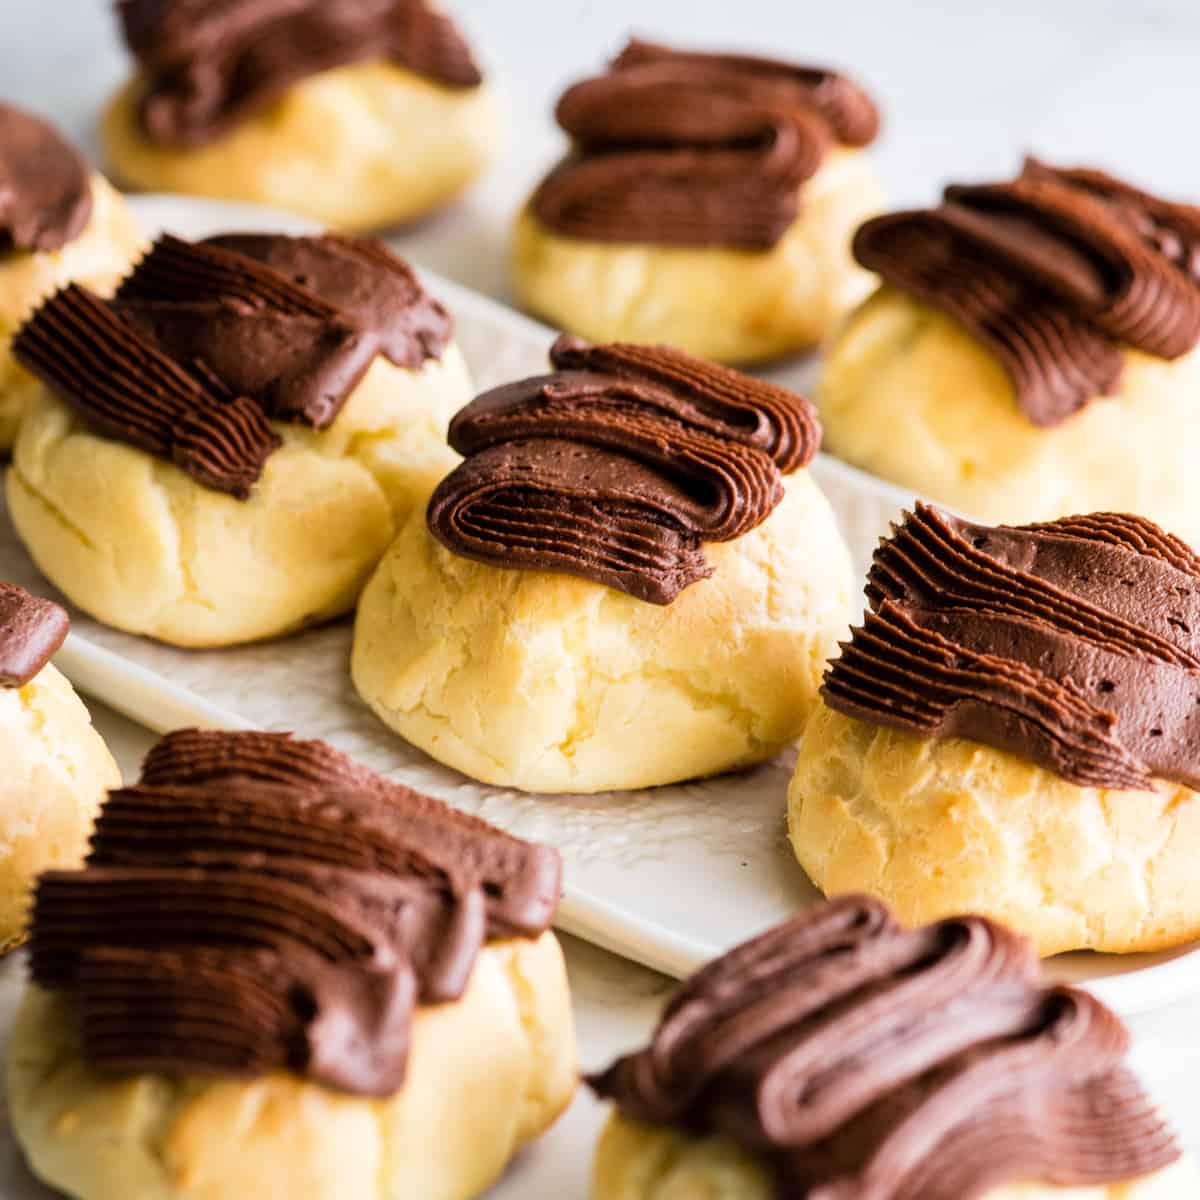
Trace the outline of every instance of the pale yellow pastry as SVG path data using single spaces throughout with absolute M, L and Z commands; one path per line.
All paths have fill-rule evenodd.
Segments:
M 261 204 L 299 213 L 334 229 L 356 232 L 389 227 L 416 219 L 450 202 L 478 176 L 495 152 L 503 130 L 500 105 L 492 87 L 485 83 L 469 89 L 449 88 L 393 63 L 378 61 L 351 64 L 299 81 L 275 102 L 204 145 L 183 148 L 150 141 L 138 124 L 137 107 L 145 83 L 135 78 L 116 97 L 104 117 L 101 132 L 107 161 L 115 177 L 131 187 Z
M 774 1200 L 778 1194 L 765 1169 L 735 1143 L 720 1137 L 691 1138 L 670 1128 L 645 1126 L 615 1114 L 606 1125 L 598 1145 L 590 1200 Z M 1016 1184 L 988 1190 L 980 1200 L 1184 1200 L 1195 1195 L 1200 1182 L 1193 1159 L 1183 1158 L 1162 1170 L 1128 1182 L 1092 1187 L 1059 1187 L 1043 1184 Z
M 253 1080 L 157 1074 L 101 1075 L 81 1058 L 76 1021 L 68 998 L 30 988 L 12 1032 L 7 1065 L 9 1106 L 16 1134 L 38 1178 L 78 1200 L 444 1200 L 470 1200 L 495 1182 L 515 1152 L 542 1133 L 568 1105 L 575 1088 L 574 1044 L 566 974 L 557 940 L 549 932 L 536 941 L 493 944 L 480 954 L 466 994 L 458 1001 L 417 1012 L 405 1084 L 393 1098 L 376 1100 L 341 1093 L 284 1073 Z
M 669 606 L 651 604 L 589 580 L 540 571 L 503 569 L 457 556 L 433 539 L 418 508 L 382 561 L 358 605 L 352 665 L 355 688 L 387 724 L 429 755 L 481 781 L 541 792 L 590 792 L 647 787 L 739 768 L 772 758 L 799 734 L 814 703 L 823 665 L 847 627 L 855 590 L 846 549 L 828 503 L 807 473 L 787 478 L 785 498 L 765 522 L 735 541 L 707 545 L 705 552 L 714 574 L 685 589 Z
M 513 285 L 520 304 L 552 324 L 596 341 L 664 342 L 721 362 L 750 363 L 775 359 L 817 345 L 832 333 L 842 316 L 870 292 L 873 280 L 850 257 L 850 241 L 855 227 L 882 207 L 883 194 L 867 155 L 860 150 L 834 150 L 815 175 L 803 184 L 800 214 L 772 249 L 757 251 L 716 246 L 694 247 L 591 241 L 565 236 L 544 225 L 530 209 L 523 210 L 514 229 Z

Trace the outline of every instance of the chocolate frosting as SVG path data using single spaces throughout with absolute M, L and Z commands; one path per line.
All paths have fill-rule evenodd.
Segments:
M 49 299 L 14 338 L 14 353 L 25 366 L 56 390 L 95 430 L 174 463 L 205 486 L 247 499 L 269 456 L 283 443 L 268 424 L 272 420 L 325 429 L 332 423 L 378 354 L 409 370 L 442 353 L 453 330 L 448 313 L 424 291 L 409 267 L 379 244 L 334 236 L 228 235 L 194 245 L 168 235 L 159 239 L 108 303 L 75 285 Z
M 78 1006 L 84 1055 L 105 1070 L 172 1070 L 250 1075 L 286 1068 L 334 1088 L 368 1096 L 390 1096 L 402 1086 L 414 1007 L 458 1000 L 467 985 L 478 953 L 489 939 L 539 936 L 552 921 L 560 890 L 561 868 L 557 852 L 513 839 L 485 823 L 372 773 L 321 742 L 294 741 L 286 734 L 187 731 L 171 734 L 150 751 L 139 784 L 112 792 L 99 819 L 85 869 L 43 874 L 36 889 L 31 936 L 32 977 L 43 989 L 70 990 Z
M 48 123 L 18 108 L 0 102 L 0 252 L 54 252 L 76 239 L 86 226 L 92 212 L 92 192 L 88 167 L 80 155 Z
M 702 543 L 740 537 L 766 519 L 783 495 L 782 475 L 803 467 L 816 452 L 820 432 L 808 402 L 787 391 L 668 348 L 625 345 L 593 346 L 563 335 L 550 351 L 555 372 L 488 391 L 458 413 L 450 425 L 449 443 L 467 458 L 436 489 L 427 511 L 429 529 L 450 551 L 491 565 L 574 574 L 653 603 L 669 604 L 685 587 L 710 574 Z
M 1185 544 L 1142 517 L 1108 513 L 1073 517 L 1046 524 L 995 528 L 969 523 L 920 504 L 877 550 L 866 588 L 871 610 L 825 674 L 824 695 L 829 706 L 858 719 L 931 737 L 962 737 L 1018 754 L 1081 786 L 1147 789 L 1154 778 L 1166 778 L 1200 790 L 1200 560 Z
M 1010 183 L 948 187 L 939 208 L 896 213 L 866 222 L 854 238 L 855 257 L 891 284 L 949 314 L 999 358 L 1012 380 L 1019 406 L 1033 424 L 1048 427 L 1061 423 L 1097 396 L 1112 393 L 1121 378 L 1124 345 L 1170 360 L 1184 355 L 1200 341 L 1200 209 L 1159 199 L 1095 170 L 1054 168 L 1029 159 L 1018 177 Z
M 874 104 L 860 88 L 836 72 L 749 56 L 691 53 L 633 40 L 604 75 L 576 85 L 564 94 L 557 108 L 558 123 L 573 139 L 574 150 L 544 181 L 533 198 L 533 210 L 543 224 L 567 236 L 596 241 L 769 249 L 778 243 L 799 214 L 801 185 L 816 172 L 832 143 L 863 147 L 876 137 L 880 121 Z
M 1008 1183 L 1030 1182 L 1085 1187 L 1131 1179 L 1161 1169 L 1180 1156 L 1173 1137 L 1124 1063 L 1129 1041 L 1118 1019 L 1089 994 L 1039 985 L 1037 959 L 1024 939 L 981 917 L 960 917 L 912 931 L 901 928 L 882 905 L 867 897 L 844 897 L 806 913 L 733 950 L 689 980 L 671 1001 L 650 1045 L 588 1081 L 632 1120 L 679 1127 L 690 1134 L 723 1133 L 760 1159 L 777 1179 L 779 1200 L 972 1200 Z
M 478 86 L 483 79 L 468 47 L 452 20 L 421 0 L 120 0 L 118 7 L 126 42 L 147 77 L 139 111 L 143 133 L 154 142 L 186 148 L 206 145 L 273 102 L 302 80 L 330 69 L 368 60 L 390 60 L 445 87 L 464 90 Z
M 16 585 L 0 582 L 0 688 L 20 688 L 32 681 L 47 664 L 63 643 L 69 630 L 69 619 L 66 612 L 55 603 L 32 595 Z

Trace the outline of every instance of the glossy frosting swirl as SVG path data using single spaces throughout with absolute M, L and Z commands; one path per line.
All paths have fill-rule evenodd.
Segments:
M 439 484 L 428 506 L 428 528 L 452 552 L 496 566 L 571 573 L 656 604 L 669 604 L 683 589 L 710 574 L 702 543 L 738 538 L 765 520 L 783 495 L 782 476 L 805 465 L 816 451 L 820 433 L 808 402 L 787 391 L 668 348 L 625 345 L 592 346 L 564 335 L 550 351 L 556 373 L 500 387 L 477 398 L 452 420 L 449 443 L 467 459 Z
M 452 333 L 447 312 L 425 293 L 408 266 L 380 245 L 333 236 L 247 235 L 224 235 L 194 245 L 168 235 L 161 238 L 120 286 L 114 301 L 103 301 L 80 286 L 71 286 L 45 302 L 13 339 L 15 357 L 65 399 L 93 429 L 174 463 L 203 485 L 247 500 L 270 454 L 282 444 L 270 420 L 328 429 L 378 354 L 409 370 L 442 353 Z
M 769 249 L 778 243 L 799 214 L 802 184 L 813 175 L 834 143 L 857 147 L 871 143 L 879 129 L 878 111 L 867 95 L 847 78 L 832 71 L 748 56 L 691 53 L 633 40 L 603 75 L 571 87 L 558 103 L 557 119 L 574 144 L 573 152 L 542 182 L 531 203 L 540 222 L 566 236 L 595 241 Z
M 1140 516 L 1095 514 L 1022 527 L 977 526 L 920 504 L 876 551 L 867 589 L 871 610 L 827 671 L 823 693 L 828 706 L 865 721 L 933 737 L 963 737 L 1024 756 L 1076 784 L 1095 787 L 1146 788 L 1162 777 L 1200 790 L 1200 560 L 1186 545 Z
M 22 688 L 36 677 L 62 645 L 69 630 L 69 616 L 60 606 L 50 601 L 33 595 L 13 584 L 0 583 L 0 689 Z
M 390 1096 L 402 1087 L 413 1008 L 460 998 L 482 946 L 490 939 L 537 936 L 549 927 L 559 896 L 561 866 L 556 851 L 523 842 L 359 766 L 323 743 L 296 741 L 284 734 L 191 731 L 169 735 L 150 752 L 139 784 L 113 792 L 98 821 L 91 854 L 83 870 L 48 872 L 37 883 L 31 930 L 32 974 L 39 987 L 70 991 L 78 1008 L 84 1057 L 103 1070 L 204 1072 L 244 1076 L 287 1069 L 334 1088 L 361 1095 Z
M 1095 397 L 1113 392 L 1123 371 L 1123 345 L 1170 360 L 1186 354 L 1200 341 L 1200 209 L 1159 199 L 1092 169 L 1056 169 L 1031 159 L 1010 183 L 948 187 L 939 208 L 890 214 L 863 224 L 853 242 L 857 259 L 889 283 L 948 313 L 999 358 L 1012 380 L 1018 404 L 1032 423 L 1044 427 L 1061 423 Z
M 14 106 L 0 103 L 0 252 L 53 252 L 73 241 L 85 229 L 92 211 L 91 183 L 88 168 L 81 156 L 48 123 Z
M 1039 986 L 1038 963 L 1026 940 L 981 917 L 962 917 L 908 932 L 879 903 L 866 897 L 844 897 L 806 913 L 733 950 L 697 974 L 672 999 L 650 1045 L 589 1080 L 594 1090 L 636 1121 L 681 1127 L 691 1134 L 723 1133 L 760 1158 L 776 1177 L 780 1200 L 971 1200 L 1005 1184 L 1027 1182 L 1084 1187 L 1128 1179 L 1156 1171 L 1179 1157 L 1173 1137 L 1124 1065 L 1128 1037 L 1117 1018 L 1085 992 Z
M 443 86 L 460 89 L 476 87 L 483 81 L 469 48 L 451 19 L 421 0 L 120 0 L 118 8 L 127 44 L 142 68 L 146 83 L 139 109 L 143 132 L 154 142 L 186 148 L 204 145 L 269 105 L 300 81 L 324 71 L 362 61 L 389 59 Z

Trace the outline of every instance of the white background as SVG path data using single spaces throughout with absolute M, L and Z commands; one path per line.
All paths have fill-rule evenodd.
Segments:
M 461 16 L 485 65 L 507 94 L 511 116 L 507 146 L 491 176 L 454 211 L 404 235 L 399 243 L 415 260 L 494 295 L 505 296 L 505 234 L 512 211 L 562 146 L 549 114 L 561 86 L 596 69 L 629 32 L 699 45 L 742 47 L 842 66 L 870 86 L 885 108 L 886 129 L 875 155 L 892 199 L 899 203 L 924 203 L 948 177 L 971 179 L 1009 173 L 1028 149 L 1056 161 L 1105 165 L 1167 194 L 1200 199 L 1200 160 L 1195 133 L 1200 105 L 1200 4 L 1191 0 L 956 0 L 858 0 L 461 0 L 444 0 Z M 127 70 L 105 0 L 0 0 L 0 97 L 44 112 L 90 152 L 98 107 Z M 665 985 L 654 976 L 584 946 L 568 945 L 585 1066 L 597 1066 L 646 1035 Z M 1194 1148 L 1200 1148 L 1200 1003 L 1141 1019 L 1136 1024 L 1139 1061 Z M 583 1097 L 565 1122 L 521 1163 L 492 1200 L 572 1200 L 585 1197 L 590 1146 L 601 1114 Z M 101 723 L 129 774 L 150 739 L 120 719 L 102 713 Z

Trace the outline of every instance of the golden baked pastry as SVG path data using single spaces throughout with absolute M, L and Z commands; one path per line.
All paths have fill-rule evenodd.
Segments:
M 469 458 L 437 488 L 426 514 L 414 513 L 364 591 L 356 621 L 352 674 L 360 696 L 407 741 L 478 780 L 540 792 L 588 792 L 645 787 L 722 772 L 769 759 L 794 740 L 815 700 L 822 665 L 848 624 L 854 592 L 848 556 L 827 501 L 802 467 L 815 450 L 817 433 L 801 398 L 664 348 L 592 347 L 562 338 L 551 355 L 559 373 L 503 387 L 476 400 L 452 423 L 451 442 Z
M 848 79 L 833 72 L 745 56 L 686 53 L 633 40 L 605 75 L 575 86 L 558 105 L 558 120 L 574 142 L 573 152 L 545 179 L 517 220 L 513 251 L 513 285 L 522 304 L 551 323 L 596 341 L 662 342 L 720 362 L 747 363 L 779 358 L 817 345 L 870 289 L 870 278 L 849 256 L 852 230 L 882 206 L 882 192 L 863 149 L 877 133 L 878 117 L 872 101 Z
M 420 0 L 398 0 L 374 5 L 365 20 L 362 6 L 342 0 L 309 0 L 277 13 L 247 0 L 202 11 L 179 0 L 132 0 L 121 7 L 126 39 L 139 64 L 134 78 L 118 93 L 104 117 L 101 135 L 114 174 L 129 186 L 263 204 L 304 214 L 333 229 L 360 233 L 416 219 L 450 202 L 478 175 L 494 153 L 503 129 L 499 105 L 452 21 Z

